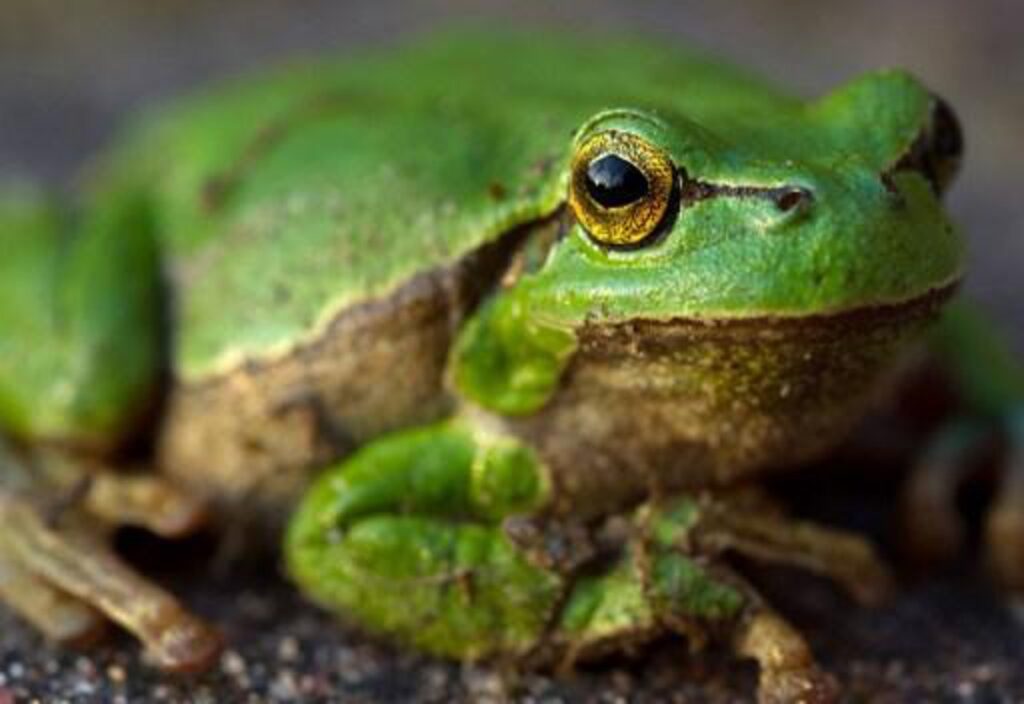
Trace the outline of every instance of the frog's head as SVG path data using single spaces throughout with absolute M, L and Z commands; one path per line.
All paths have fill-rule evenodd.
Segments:
M 595 386 L 638 384 L 649 395 L 667 390 L 705 405 L 685 422 L 715 421 L 726 408 L 746 407 L 752 413 L 746 427 L 790 443 L 794 433 L 819 433 L 802 419 L 816 418 L 834 428 L 841 424 L 831 409 L 846 398 L 861 397 L 899 345 L 931 317 L 959 279 L 964 246 L 940 203 L 959 162 L 961 137 L 948 106 L 903 72 L 887 71 L 866 75 L 811 103 L 746 90 L 647 109 L 614 109 L 595 115 L 575 132 L 564 180 L 571 223 L 544 260 L 507 290 L 470 326 L 457 349 L 456 382 L 471 398 L 508 413 L 532 412 L 548 402 L 572 359 L 573 377 Z M 585 369 L 615 370 L 589 377 Z
M 892 71 L 866 76 L 813 103 L 773 101 L 704 106 L 700 112 L 620 110 L 602 112 L 582 126 L 575 138 L 569 172 L 568 201 L 577 223 L 534 282 L 551 287 L 542 308 L 549 314 L 592 321 L 687 318 L 701 320 L 822 315 L 905 303 L 949 287 L 960 275 L 963 246 L 939 199 L 955 174 L 962 139 L 950 108 L 905 74 Z

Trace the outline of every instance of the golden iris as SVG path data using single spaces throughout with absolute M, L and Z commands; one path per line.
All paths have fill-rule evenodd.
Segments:
M 578 220 L 591 237 L 600 243 L 616 246 L 636 245 L 653 233 L 664 218 L 673 196 L 674 168 L 668 156 L 645 140 L 628 132 L 611 130 L 593 134 L 580 144 L 573 158 L 569 202 Z

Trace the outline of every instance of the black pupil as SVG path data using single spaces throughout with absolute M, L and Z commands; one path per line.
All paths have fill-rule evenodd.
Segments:
M 627 160 L 610 153 L 595 160 L 587 167 L 587 190 L 595 202 L 607 208 L 626 206 L 646 196 L 649 190 L 649 184 L 643 173 Z

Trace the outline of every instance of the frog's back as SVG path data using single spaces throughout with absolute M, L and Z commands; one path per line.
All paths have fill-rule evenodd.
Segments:
M 449 266 L 487 242 L 558 207 L 563 192 L 560 176 L 574 129 L 599 109 L 622 106 L 685 110 L 696 119 L 779 104 L 786 100 L 736 71 L 664 47 L 635 42 L 571 39 L 525 33 L 508 35 L 465 34 L 441 37 L 400 50 L 353 60 L 300 66 L 199 97 L 143 128 L 143 137 L 132 142 L 125 161 L 153 186 L 154 203 L 166 249 L 172 254 L 179 313 L 176 362 L 179 373 L 189 380 L 227 371 L 242 362 L 279 356 L 317 336 L 345 308 L 387 296 L 419 273 Z

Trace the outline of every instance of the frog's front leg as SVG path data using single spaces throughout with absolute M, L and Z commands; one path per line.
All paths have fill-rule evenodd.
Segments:
M 854 538 L 768 516 L 759 521 L 726 521 L 732 498 L 682 496 L 588 526 L 592 539 L 581 538 L 570 520 L 522 518 L 541 515 L 553 489 L 534 453 L 510 438 L 482 433 L 456 420 L 426 429 L 402 432 L 369 445 L 344 463 L 324 474 L 306 496 L 289 529 L 286 552 L 291 573 L 312 597 L 369 627 L 435 653 L 458 658 L 509 655 L 529 661 L 569 661 L 639 644 L 668 631 L 680 632 L 701 644 L 709 634 L 732 632 L 738 653 L 761 664 L 761 697 L 768 701 L 827 700 L 833 692 L 831 680 L 818 669 L 803 638 L 764 605 L 763 600 L 717 557 L 724 551 L 739 551 L 759 558 L 792 563 L 836 576 L 855 587 L 851 572 L 860 569 L 870 594 L 882 589 L 884 572 L 868 550 Z
M 188 532 L 201 520 L 201 506 L 160 480 L 152 477 L 121 477 L 81 467 L 59 455 L 45 452 L 25 457 L 0 444 L 0 598 L 48 636 L 60 642 L 82 642 L 94 636 L 109 619 L 139 637 L 158 666 L 184 671 L 206 665 L 219 649 L 219 637 L 208 626 L 185 610 L 173 597 L 132 570 L 110 548 L 107 541 L 112 526 L 133 524 L 170 537 Z
M 423 649 L 453 657 L 478 657 L 497 652 L 526 654 L 549 626 L 566 591 L 568 581 L 558 573 L 533 564 L 502 534 L 501 519 L 507 515 L 532 512 L 543 504 L 548 487 L 531 452 L 509 439 L 478 436 L 455 422 L 394 435 L 367 446 L 337 468 L 324 474 L 305 497 L 288 530 L 286 554 L 292 575 L 319 601 L 353 614 L 373 630 L 395 634 Z

